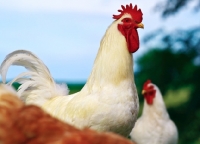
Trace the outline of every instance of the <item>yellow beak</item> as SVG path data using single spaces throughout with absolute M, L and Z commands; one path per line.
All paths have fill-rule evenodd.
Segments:
M 141 23 L 140 22 L 137 26 L 139 27 L 137 28 L 141 28 L 144 29 L 144 25 Z
M 145 95 L 143 94 L 147 92 L 144 90 L 142 90 L 142 95 Z

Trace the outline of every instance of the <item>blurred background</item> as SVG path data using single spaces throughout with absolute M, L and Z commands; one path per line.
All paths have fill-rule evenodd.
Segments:
M 36 54 L 40 58 L 41 58 L 50 70 L 52 75 L 57 82 L 67 83 L 71 93 L 78 91 L 82 88 L 88 77 L 92 68 L 93 63 L 97 53 L 100 41 L 106 30 L 113 20 L 111 14 L 116 14 L 121 4 L 125 5 L 130 3 L 137 4 L 139 8 L 143 11 L 143 18 L 144 30 L 138 29 L 141 44 L 140 49 L 134 55 L 134 64 L 135 80 L 140 100 L 141 112 L 144 100 L 141 94 L 143 84 L 147 79 L 151 79 L 160 89 L 162 93 L 171 118 L 177 125 L 179 132 L 179 144 L 200 144 L 200 0 L 152 0 L 148 3 L 144 0 L 110 0 L 109 2 L 102 0 L 85 0 L 80 3 L 78 0 L 69 1 L 57 0 L 36 0 L 32 1 L 20 0 L 16 1 L 12 0 L 0 1 L 0 62 L 2 62 L 6 55 L 14 50 L 23 49 L 29 50 Z M 9 70 L 7 79 L 12 79 L 25 69 L 12 66 Z

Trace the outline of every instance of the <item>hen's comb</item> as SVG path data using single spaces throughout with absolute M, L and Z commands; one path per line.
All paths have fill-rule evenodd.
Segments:
M 118 20 L 119 19 L 126 13 L 130 14 L 135 21 L 139 23 L 141 23 L 143 18 L 142 17 L 143 13 L 142 13 L 141 9 L 138 9 L 137 11 L 137 5 L 134 6 L 134 9 L 131 2 L 130 5 L 126 5 L 126 7 L 122 5 L 121 4 L 122 10 L 118 10 L 118 12 L 122 13 L 118 15 L 113 15 L 113 18 Z
M 143 90 L 145 90 L 149 88 L 148 85 L 149 84 L 151 83 L 151 80 L 147 80 L 144 84 L 143 86 Z

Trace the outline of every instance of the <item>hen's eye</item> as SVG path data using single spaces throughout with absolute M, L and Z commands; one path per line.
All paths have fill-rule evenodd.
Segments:
M 153 95 L 155 93 L 152 91 L 151 90 L 150 95 Z
M 129 23 L 131 22 L 131 19 L 129 18 L 124 18 L 122 21 L 122 22 Z

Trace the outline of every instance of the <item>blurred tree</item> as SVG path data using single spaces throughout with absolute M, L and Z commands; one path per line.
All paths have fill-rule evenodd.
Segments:
M 159 3 L 155 6 L 155 10 L 160 12 L 160 10 L 163 18 L 167 18 L 169 16 L 173 14 L 175 14 L 181 10 L 183 8 L 192 3 L 193 3 L 193 6 L 191 7 L 189 7 L 195 11 L 198 11 L 200 8 L 200 1 L 198 0 L 166 0 L 164 1 Z
M 186 31 L 182 31 L 181 30 L 181 34 L 177 34 L 180 32 L 179 30 L 173 33 L 169 34 L 163 35 L 160 41 L 164 44 L 159 47 L 151 49 L 143 55 L 136 61 L 138 65 L 138 69 L 135 73 L 135 79 L 139 94 L 140 94 L 143 84 L 147 79 L 151 79 L 154 84 L 158 85 L 164 96 L 170 90 L 178 90 L 185 87 L 192 87 L 190 94 L 189 100 L 185 103 L 169 109 L 170 115 L 177 125 L 179 130 L 180 144 L 191 143 L 200 144 L 200 64 L 195 61 L 199 60 L 199 56 L 198 52 L 199 48 L 199 43 L 195 39 L 200 40 L 200 35 L 196 36 L 196 31 L 190 30 L 191 34 Z M 174 99 L 176 99 L 176 95 L 174 95 Z
M 188 100 L 184 103 L 175 107 L 170 107 L 168 110 L 172 119 L 174 120 L 177 125 L 179 132 L 179 144 L 200 144 L 200 26 L 194 26 L 189 29 L 183 30 L 176 30 L 173 32 L 168 33 L 161 29 L 147 35 L 144 39 L 144 43 L 153 42 L 157 41 L 157 46 L 153 48 L 150 48 L 150 50 L 138 58 L 137 62 L 138 68 L 135 74 L 135 79 L 139 94 L 141 96 L 140 94 L 143 84 L 147 79 L 151 79 L 161 90 L 164 96 L 170 90 L 174 90 L 174 91 L 182 89 L 186 87 L 190 87 L 190 95 Z M 184 7 L 192 3 L 193 7 L 189 6 L 196 11 L 200 9 L 200 0 L 166 0 L 156 5 L 156 10 L 161 11 L 162 18 L 166 18 L 180 11 Z M 176 99 L 176 95 L 174 95 L 173 99 Z

